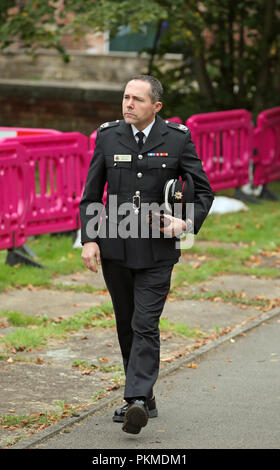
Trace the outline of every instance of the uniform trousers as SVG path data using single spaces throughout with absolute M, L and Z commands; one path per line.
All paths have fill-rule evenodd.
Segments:
M 175 262 L 155 263 L 153 267 L 141 269 L 135 269 L 101 257 L 102 268 L 104 279 L 111 297 L 116 319 L 117 332 L 121 351 L 126 379 L 124 394 L 124 399 L 128 401 L 132 398 L 139 397 L 151 398 L 153 394 L 153 388 L 158 376 L 160 361 L 160 340 L 159 321 L 170 287 L 171 274 Z

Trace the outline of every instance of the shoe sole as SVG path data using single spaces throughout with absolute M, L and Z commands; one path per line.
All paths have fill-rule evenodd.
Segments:
M 156 409 L 152 409 L 154 410 L 149 410 L 149 418 L 153 418 L 158 417 L 158 410 Z M 114 422 L 123 422 L 125 421 L 125 417 L 123 416 L 113 416 L 113 418 L 112 418 Z
M 132 405 L 127 411 L 125 415 L 125 418 L 124 423 L 122 427 L 123 431 L 129 433 L 134 434 L 138 434 L 141 430 L 141 428 L 146 426 L 147 423 L 149 418 L 148 415 L 142 407 L 136 405 Z

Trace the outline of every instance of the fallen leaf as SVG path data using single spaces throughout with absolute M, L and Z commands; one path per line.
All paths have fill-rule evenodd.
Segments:
M 85 370 L 81 371 L 81 375 L 90 375 L 92 373 L 92 369 L 83 369 Z
M 106 387 L 106 391 L 113 391 L 118 389 L 121 387 L 118 385 L 114 385 L 114 386 L 107 388 Z
M 198 366 L 194 363 L 190 363 L 186 366 L 193 369 L 197 369 Z
M 198 269 L 201 265 L 201 263 L 197 262 L 196 262 L 191 266 L 195 269 Z
M 163 358 L 162 357 L 161 362 L 171 362 L 175 360 L 175 358 L 173 357 L 169 357 L 167 358 Z
M 49 424 L 45 424 L 41 425 L 41 426 L 37 428 L 37 431 L 39 431 L 49 426 Z
M 53 322 L 58 323 L 62 322 L 63 321 L 63 317 L 61 316 L 57 317 L 53 317 L 52 320 Z

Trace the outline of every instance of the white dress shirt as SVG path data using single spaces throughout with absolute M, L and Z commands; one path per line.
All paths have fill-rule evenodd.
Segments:
M 150 132 L 155 121 L 155 118 L 145 129 L 141 131 L 142 132 L 144 133 L 143 142 L 144 144 L 146 140 L 147 139 Z M 133 124 L 131 124 L 132 130 L 135 138 L 138 144 L 139 138 L 139 137 L 135 135 L 139 132 L 140 132 Z

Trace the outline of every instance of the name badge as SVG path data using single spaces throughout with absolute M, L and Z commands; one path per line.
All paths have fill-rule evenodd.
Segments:
M 132 159 L 132 155 L 114 155 L 114 161 L 126 162 L 130 162 Z

